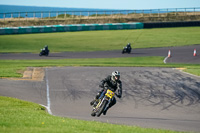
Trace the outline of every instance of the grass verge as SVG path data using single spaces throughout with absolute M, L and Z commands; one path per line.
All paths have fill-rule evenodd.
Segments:
M 142 128 L 134 126 L 118 125 L 110 124 L 106 123 L 102 123 L 94 121 L 88 121 L 78 120 L 67 118 L 58 117 L 50 115 L 45 111 L 45 108 L 37 104 L 20 100 L 14 98 L 4 97 L 0 96 L 0 131 L 6 133 L 61 133 L 67 132 L 72 133 L 78 133 L 76 132 L 87 133 L 121 133 L 180 133 L 176 131 L 163 130 L 159 129 Z
M 17 73 L 26 69 L 26 67 L 53 67 L 58 66 L 56 67 L 67 66 L 100 66 L 98 67 L 105 66 L 115 67 L 116 66 L 125 67 L 129 66 L 130 67 L 171 67 L 175 68 L 182 67 L 186 68 L 184 71 L 200 76 L 200 68 L 199 64 L 165 64 L 163 63 L 164 57 L 156 57 L 152 56 L 154 57 L 137 57 L 117 58 L 108 58 L 88 59 L 69 59 L 49 60 L 0 60 L 0 77 L 21 77 L 23 73 Z
M 39 53 L 40 49 L 44 47 L 44 45 L 48 45 L 51 52 L 75 51 L 90 51 L 113 50 L 118 50 L 123 48 L 128 42 L 132 43 L 132 48 L 162 47 L 190 45 L 195 44 L 199 44 L 200 40 L 200 27 L 181 27 L 177 28 L 160 28 L 150 29 L 128 30 L 118 30 L 96 31 L 91 31 L 71 32 L 53 33 L 31 34 L 7 35 L 0 35 L 0 52 L 12 52 L 16 53 L 21 52 L 26 52 Z
M 54 33 L 35 34 L 17 35 L 10 35 L 0 36 L 0 52 L 38 52 L 44 45 L 48 45 L 51 51 L 51 52 L 74 51 L 86 51 L 109 50 L 121 49 L 125 44 L 129 42 L 133 43 L 133 48 L 159 47 L 178 46 L 197 44 L 200 42 L 200 27 L 188 27 L 184 28 L 168 28 L 152 29 L 108 31 L 90 31 L 76 32 Z M 49 132 L 85 132 L 89 133 L 102 132 L 106 132 L 108 133 L 113 132 L 128 133 L 126 132 L 139 133 L 177 133 L 179 132 L 172 131 L 153 129 L 146 129 L 133 126 L 115 125 L 97 122 L 84 121 L 52 116 L 46 113 L 43 107 L 37 104 L 32 103 L 19 100 L 13 98 L 3 97 L 0 96 L 0 131 L 5 132 L 14 133 L 18 132 L 23 133 L 30 132 Z M 119 66 L 123 67 L 127 66 L 144 67 L 181 67 L 188 68 L 184 71 L 200 76 L 200 69 L 199 65 L 187 64 L 163 64 L 163 57 L 139 57 L 135 58 L 131 58 L 89 59 L 73 59 L 51 60 L 0 60 L 0 77 L 22 77 L 21 71 L 26 70 L 26 67 L 44 67 L 67 66 Z

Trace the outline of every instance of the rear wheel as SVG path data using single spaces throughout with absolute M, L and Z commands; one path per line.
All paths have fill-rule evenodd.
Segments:
M 107 100 L 104 100 L 101 106 L 96 114 L 98 118 L 101 114 L 102 114 L 108 102 Z

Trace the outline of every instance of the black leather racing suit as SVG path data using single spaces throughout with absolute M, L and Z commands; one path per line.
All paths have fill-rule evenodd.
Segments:
M 45 46 L 44 49 L 46 54 L 49 52 L 48 47 L 49 46 Z
M 132 51 L 130 50 L 132 49 L 130 44 L 129 44 L 126 46 L 128 51 Z
M 121 98 L 122 94 L 122 84 L 120 80 L 116 81 L 114 81 L 112 80 L 112 76 L 108 75 L 110 76 L 108 76 L 104 79 L 102 80 L 100 85 L 98 85 L 102 88 L 104 88 L 100 91 L 99 92 L 96 97 L 97 100 L 101 94 L 104 90 L 110 89 L 111 91 L 115 92 L 115 95 L 119 98 Z M 107 109 L 107 110 L 111 107 L 116 104 L 116 99 L 114 96 L 111 100 L 111 101 L 108 108 Z

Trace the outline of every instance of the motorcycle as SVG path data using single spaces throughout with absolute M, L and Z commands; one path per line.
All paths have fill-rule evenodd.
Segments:
M 98 98 L 96 102 L 93 106 L 93 110 L 92 111 L 91 116 L 95 117 L 95 116 L 99 117 L 108 107 L 111 101 L 111 100 L 115 94 L 114 92 L 109 89 L 105 90 L 101 93 L 101 94 L 99 98 Z
M 45 51 L 44 49 L 41 49 L 41 51 L 39 55 L 40 56 L 44 56 L 42 55 L 47 56 L 49 55 L 49 50 Z
M 131 52 L 131 48 L 125 47 L 123 47 L 122 54 L 126 53 L 130 54 Z

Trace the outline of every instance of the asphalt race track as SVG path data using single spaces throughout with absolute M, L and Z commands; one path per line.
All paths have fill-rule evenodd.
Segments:
M 200 132 L 200 77 L 187 74 L 175 69 L 169 68 L 127 67 L 57 67 L 53 68 L 46 68 L 45 71 L 46 75 L 44 81 L 11 80 L 7 79 L 0 79 L 0 95 L 18 98 L 24 100 L 34 102 L 46 106 L 53 115 L 73 118 L 85 120 L 94 120 L 108 123 L 134 125 L 149 128 L 157 128 L 181 131 L 193 131 Z M 196 63 L 200 64 L 200 57 L 198 50 L 200 51 L 200 45 L 194 45 L 189 47 L 153 48 L 155 49 L 137 49 L 133 50 L 132 54 L 121 54 L 121 51 L 110 51 L 88 52 L 81 52 L 74 54 L 71 52 L 52 54 L 48 57 L 39 57 L 38 54 L 0 54 L 0 59 L 36 59 L 43 58 L 47 59 L 68 58 L 88 58 L 92 56 L 94 58 L 100 58 L 129 56 L 131 57 L 143 55 L 144 56 L 167 56 L 168 50 L 171 50 L 172 58 L 167 59 L 167 63 L 175 62 L 182 63 Z M 90 115 L 92 108 L 89 103 L 94 97 L 98 90 L 98 85 L 101 79 L 115 70 L 119 70 L 121 73 L 121 78 L 123 85 L 123 97 L 120 99 L 117 98 L 117 104 L 108 111 L 106 116 L 96 117 L 91 117 Z M 197 56 L 193 57 L 193 51 L 195 47 L 197 50 Z M 102 56 L 101 53 L 105 53 Z
M 6 53 L 0 54 L 0 60 L 3 59 L 30 59 L 28 60 L 35 59 L 58 59 L 77 58 L 107 58 L 126 57 L 132 57 L 151 56 L 161 56 L 165 57 L 169 55 L 168 54 L 169 49 L 171 51 L 171 55 L 172 57 L 167 60 L 167 63 L 192 63 L 199 64 L 200 62 L 200 44 L 197 45 L 188 46 L 180 47 L 176 47 L 156 48 L 137 49 L 133 49 L 131 53 L 132 54 L 121 54 L 121 50 L 109 51 L 105 51 L 85 52 L 72 52 L 54 53 L 50 53 L 50 55 L 48 57 L 44 56 L 40 57 L 39 54 L 25 53 L 11 54 L 13 53 Z M 194 49 L 198 50 L 197 51 L 197 56 L 193 57 Z

